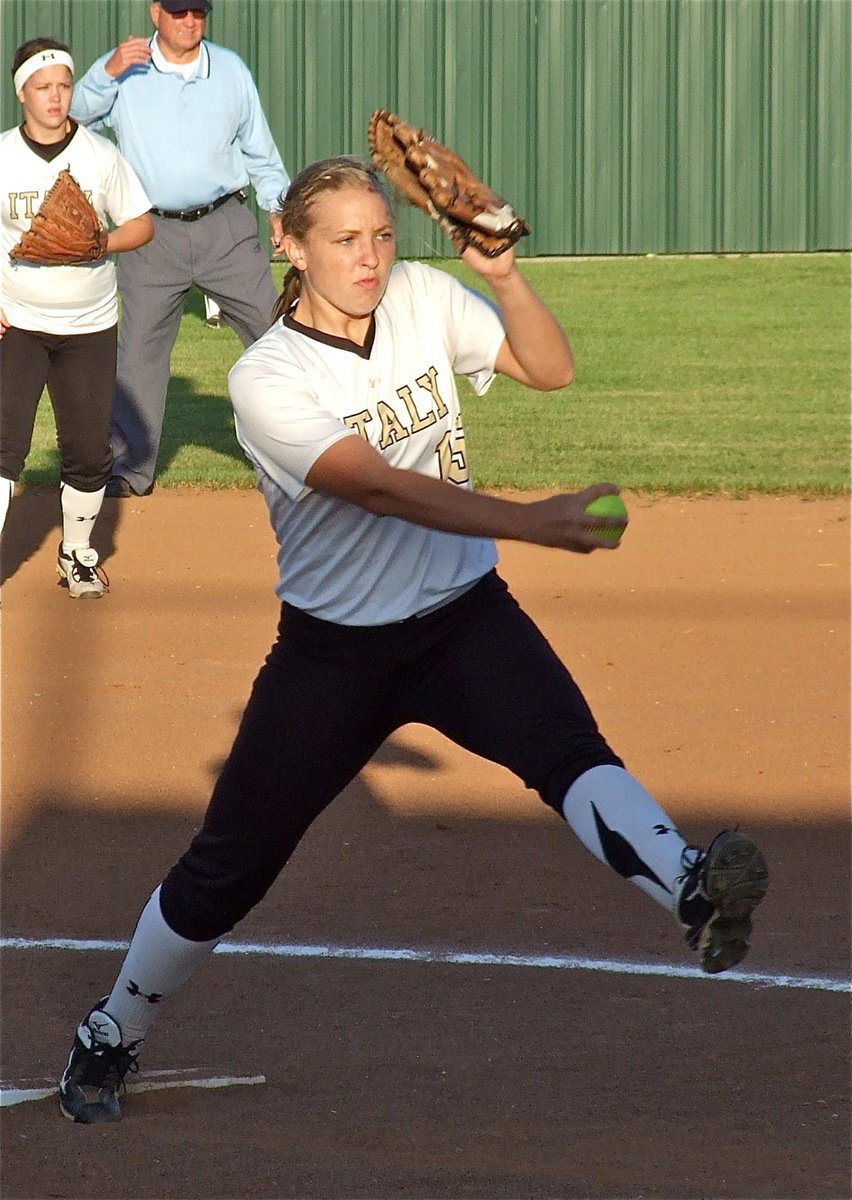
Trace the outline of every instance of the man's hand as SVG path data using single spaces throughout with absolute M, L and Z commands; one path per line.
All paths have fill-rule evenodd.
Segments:
M 116 48 L 112 55 L 104 65 L 106 73 L 113 78 L 117 78 L 134 66 L 147 65 L 151 59 L 151 47 L 148 37 L 130 36 Z
M 281 212 L 269 212 L 269 218 L 271 233 L 270 238 L 274 251 L 273 257 L 278 257 L 284 253 L 283 242 L 284 237 L 283 218 Z

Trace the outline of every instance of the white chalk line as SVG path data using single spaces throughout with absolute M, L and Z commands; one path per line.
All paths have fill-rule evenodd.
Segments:
M 455 951 L 435 948 L 375 947 L 288 943 L 257 943 L 221 942 L 214 953 L 262 957 L 304 958 L 396 962 L 587 971 L 637 976 L 658 976 L 675 979 L 695 979 L 705 982 L 747 984 L 760 987 L 849 993 L 852 989 L 851 980 L 832 977 L 787 975 L 733 970 L 710 977 L 697 967 L 648 962 L 638 962 L 559 955 L 525 955 L 508 953 Z M 127 950 L 128 942 L 98 939 L 2 937 L 0 941 L 0 950 L 64 950 L 74 952 L 122 952 Z
M 136 1093 L 186 1087 L 204 1088 L 208 1089 L 265 1084 L 265 1075 L 249 1076 L 197 1076 L 195 1069 L 184 1071 L 155 1071 L 147 1073 L 150 1078 L 126 1084 L 128 1093 Z M 57 1082 L 37 1081 L 19 1081 L 15 1083 L 0 1083 L 0 1108 L 9 1107 L 22 1103 L 41 1100 L 57 1095 L 58 1087 Z M 26 1087 L 21 1085 L 28 1082 L 39 1082 L 42 1086 Z

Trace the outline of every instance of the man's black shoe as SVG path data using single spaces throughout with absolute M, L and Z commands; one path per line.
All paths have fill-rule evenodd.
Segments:
M 106 485 L 105 492 L 106 497 L 121 498 L 127 498 L 151 495 L 153 488 L 153 484 L 141 493 L 136 491 L 125 477 L 118 475 L 110 477 Z

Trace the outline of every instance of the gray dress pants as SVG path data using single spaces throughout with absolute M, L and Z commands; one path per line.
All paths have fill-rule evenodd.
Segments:
M 122 302 L 115 399 L 111 439 L 114 457 L 113 474 L 125 477 L 137 493 L 142 494 L 153 484 L 164 417 L 172 351 L 179 332 L 185 298 L 193 283 L 215 300 L 246 346 L 266 332 L 277 296 L 266 251 L 261 247 L 255 215 L 235 198 L 193 223 L 154 216 L 155 238 L 142 248 L 118 256 L 118 284 Z

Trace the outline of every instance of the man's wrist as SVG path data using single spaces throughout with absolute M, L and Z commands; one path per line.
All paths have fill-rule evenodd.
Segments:
M 105 84 L 110 85 L 115 83 L 122 72 L 118 69 L 114 76 L 107 68 L 111 58 L 104 61 L 98 69 L 97 63 L 90 73 L 91 79 L 95 84 Z

